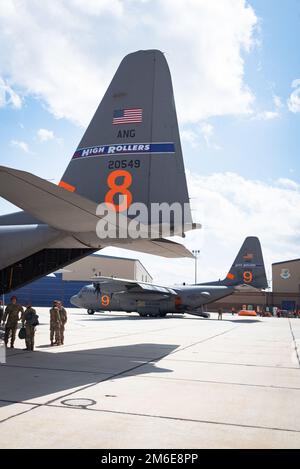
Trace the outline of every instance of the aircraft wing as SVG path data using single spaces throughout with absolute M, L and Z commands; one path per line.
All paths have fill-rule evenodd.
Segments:
M 154 293 L 158 295 L 176 296 L 178 294 L 172 288 L 161 286 L 156 285 L 144 282 L 140 282 L 133 280 L 113 278 L 111 277 L 97 277 L 93 279 L 95 287 L 97 283 L 101 285 L 106 284 L 113 284 L 116 288 L 115 292 L 140 293 L 149 293 L 153 294 Z

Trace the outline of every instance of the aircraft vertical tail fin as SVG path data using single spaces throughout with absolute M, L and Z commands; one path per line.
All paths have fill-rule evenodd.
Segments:
M 268 286 L 263 257 L 260 242 L 257 237 L 247 237 L 244 242 L 238 254 L 225 279 L 221 283 L 227 286 L 233 286 L 245 284 L 256 288 L 263 289 L 267 288 Z
M 159 50 L 148 50 L 130 53 L 122 61 L 79 145 L 59 184 L 66 189 L 79 194 L 98 203 L 107 202 L 114 204 L 117 211 L 121 212 L 136 202 L 144 203 L 149 210 L 152 204 L 166 202 L 170 204 L 177 202 L 182 206 L 186 203 L 185 224 L 192 224 L 191 214 L 175 106 L 170 72 L 164 55 Z

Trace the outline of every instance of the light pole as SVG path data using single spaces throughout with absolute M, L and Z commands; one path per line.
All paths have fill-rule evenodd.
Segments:
M 200 250 L 192 250 L 193 256 L 194 254 L 195 262 L 195 285 L 197 282 L 197 263 L 198 257 L 200 253 Z

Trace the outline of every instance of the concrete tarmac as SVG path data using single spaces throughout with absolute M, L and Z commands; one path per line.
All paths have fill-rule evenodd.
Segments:
M 36 332 L 36 350 L 32 352 L 23 351 L 25 341 L 16 340 L 15 349 L 7 349 L 6 364 L 0 365 L 0 439 L 2 448 L 300 448 L 300 319 L 279 318 L 242 318 L 223 315 L 223 321 L 218 321 L 215 314 L 208 320 L 192 316 L 142 319 L 136 315 L 105 313 L 88 316 L 84 310 L 69 309 L 64 346 L 49 347 L 49 309 L 37 308 L 41 323 Z

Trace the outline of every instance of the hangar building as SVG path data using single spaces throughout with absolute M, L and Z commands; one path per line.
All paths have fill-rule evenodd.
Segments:
M 95 276 L 101 276 L 116 277 L 141 281 L 150 282 L 154 281 L 149 273 L 139 260 L 130 258 L 124 258 L 104 255 L 92 254 L 72 264 L 61 270 L 37 280 L 23 287 L 12 292 L 5 296 L 5 304 L 9 303 L 9 298 L 14 294 L 18 297 L 18 301 L 23 305 L 30 300 L 34 306 L 50 306 L 54 299 L 61 299 L 66 307 L 71 307 L 69 300 L 73 294 L 77 294 L 80 289 L 85 285 L 92 282 L 91 278 Z
M 284 261 L 272 264 L 272 272 L 273 290 L 270 294 L 271 296 L 270 301 L 277 305 L 277 304 L 281 305 L 282 309 L 286 309 L 291 310 L 300 307 L 300 259 L 296 259 L 292 260 Z
M 273 291 L 277 293 L 286 293 L 299 294 L 300 290 L 300 259 L 295 259 L 286 261 L 274 263 L 272 266 Z

